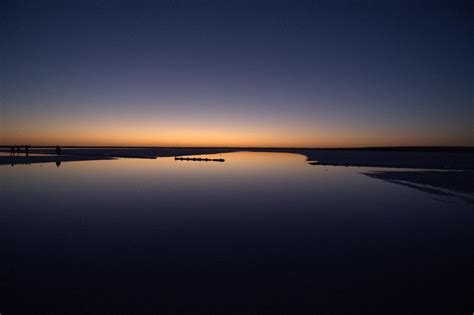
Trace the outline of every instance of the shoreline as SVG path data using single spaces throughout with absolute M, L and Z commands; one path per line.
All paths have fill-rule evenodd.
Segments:
M 19 156 L 0 156 L 0 165 L 23 164 L 93 160 L 105 160 L 119 158 L 145 158 L 152 159 L 160 157 L 189 156 L 196 155 L 219 154 L 243 151 L 252 152 L 271 152 L 301 154 L 307 157 L 308 164 L 315 165 L 351 166 L 399 168 L 433 169 L 452 170 L 474 170 L 474 147 L 446 147 L 442 149 L 435 147 L 406 147 L 342 149 L 343 148 L 331 149 L 278 148 L 219 148 L 165 147 L 62 147 L 61 155 L 56 155 L 54 147 L 30 147 L 30 154 L 50 154 L 46 156 L 32 156 L 26 157 L 22 151 Z M 10 152 L 8 147 L 4 147 L 0 152 L 6 153 Z

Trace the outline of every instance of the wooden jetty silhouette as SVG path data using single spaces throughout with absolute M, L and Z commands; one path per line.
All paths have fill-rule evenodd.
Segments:
M 178 161 L 196 161 L 213 162 L 225 162 L 225 160 L 221 158 L 217 159 L 204 158 L 188 157 L 175 157 L 174 159 Z

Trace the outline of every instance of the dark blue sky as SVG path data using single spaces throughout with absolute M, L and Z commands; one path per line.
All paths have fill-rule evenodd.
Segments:
M 127 1 L 9 1 L 1 5 L 1 143 L 22 142 L 45 144 L 190 145 L 336 146 L 394 145 L 474 145 L 473 123 L 473 5 L 469 1 Z

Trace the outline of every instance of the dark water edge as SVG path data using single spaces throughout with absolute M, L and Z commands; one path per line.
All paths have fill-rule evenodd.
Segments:
M 5 314 L 256 314 L 337 314 L 371 314 L 375 315 L 392 314 L 442 314 L 463 315 L 472 313 L 472 304 L 462 305 L 470 296 L 463 296 L 464 300 L 458 299 L 460 305 L 453 305 L 448 307 L 440 302 L 450 297 L 444 296 L 433 296 L 429 299 L 421 299 L 416 292 L 409 292 L 412 296 L 408 304 L 406 298 L 406 294 L 401 287 L 382 295 L 375 292 L 368 292 L 370 301 L 361 298 L 357 295 L 350 299 L 352 293 L 337 291 L 314 293 L 319 295 L 320 300 L 310 299 L 299 299 L 291 300 L 272 295 L 252 301 L 239 302 L 246 297 L 240 292 L 234 292 L 239 298 L 229 298 L 221 294 L 222 290 L 217 289 L 213 292 L 186 292 L 186 290 L 160 289 L 152 287 L 141 290 L 139 295 L 129 294 L 119 294 L 110 288 L 81 290 L 73 289 L 59 289 L 35 291 L 24 290 L 19 294 L 34 298 L 11 300 L 11 294 L 3 295 L 10 302 L 3 309 Z M 18 302 L 15 307 L 7 307 L 14 301 Z M 187 299 L 191 294 L 194 299 Z M 255 292 L 248 292 L 252 296 Z
M 310 164 L 319 165 L 378 167 L 412 168 L 427 169 L 474 170 L 474 151 L 471 147 L 463 148 L 457 148 L 453 147 L 443 148 L 430 147 L 426 148 L 372 148 L 350 149 L 308 149 L 278 148 L 194 148 L 152 147 L 141 148 L 135 147 L 131 148 L 113 147 L 90 147 L 86 148 L 76 147 L 63 147 L 61 161 L 74 161 L 95 159 L 124 157 L 133 158 L 150 158 L 180 156 L 218 154 L 243 151 L 254 152 L 272 152 L 291 153 L 305 155 Z M 20 156 L 21 157 L 0 156 L 0 165 L 24 164 L 35 163 L 56 162 L 59 158 L 52 156 L 56 153 L 54 148 L 38 148 L 32 147 L 29 153 L 51 154 L 51 157 L 36 158 Z M 9 152 L 6 147 L 2 152 Z
M 402 185 L 430 193 L 442 196 L 455 196 L 469 203 L 474 203 L 474 171 L 425 171 L 417 170 L 415 171 L 382 171 L 367 173 L 363 174 L 370 177 L 383 180 L 397 184 Z
M 19 165 L 38 164 L 49 163 L 77 162 L 82 161 L 105 160 L 111 160 L 115 157 L 101 156 L 93 156 L 63 155 L 59 156 L 53 155 L 45 155 L 43 156 L 7 156 L 0 156 L 0 165 L 8 165 L 12 166 Z

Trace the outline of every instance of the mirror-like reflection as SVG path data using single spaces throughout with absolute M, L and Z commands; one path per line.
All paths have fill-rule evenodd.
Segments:
M 259 153 L 239 152 L 204 156 L 199 158 L 225 159 L 225 163 L 177 161 L 173 158 L 111 160 L 38 164 L 1 167 L 2 228 L 0 232 L 2 251 L 0 282 L 9 299 L 21 307 L 22 300 L 43 310 L 63 310 L 62 306 L 77 304 L 80 312 L 89 310 L 143 312 L 158 309 L 171 312 L 195 312 L 204 310 L 227 313 L 274 313 L 309 308 L 330 312 L 348 311 L 354 306 L 377 313 L 384 312 L 386 305 L 395 305 L 402 310 L 426 310 L 426 305 L 436 306 L 438 310 L 459 309 L 470 299 L 468 293 L 473 281 L 471 268 L 474 263 L 472 255 L 474 212 L 471 205 L 446 196 L 449 203 L 437 201 L 432 195 L 406 187 L 376 180 L 362 174 L 384 169 L 312 166 L 306 164 L 304 156 L 280 153 Z

